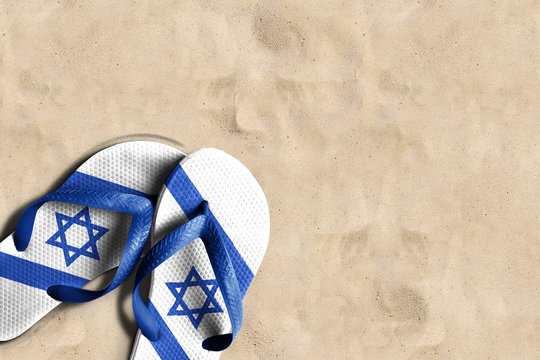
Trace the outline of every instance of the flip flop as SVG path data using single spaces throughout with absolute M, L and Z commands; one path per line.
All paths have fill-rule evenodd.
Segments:
M 216 149 L 202 149 L 186 157 L 172 172 L 166 182 L 156 209 L 155 223 L 151 239 L 160 239 L 146 255 L 137 269 L 133 295 L 133 309 L 139 328 L 131 356 L 131 360 L 166 359 L 218 359 L 221 351 L 229 346 L 239 331 L 242 321 L 242 301 L 262 261 L 269 239 L 269 210 L 263 191 L 248 169 L 230 155 Z M 139 290 L 142 279 L 152 273 L 149 301 L 145 305 Z
M 72 302 L 82 302 L 92 300 L 106 294 L 122 283 L 135 266 L 142 252 L 151 227 L 154 203 L 168 174 L 185 155 L 180 151 L 164 144 L 144 141 L 137 141 L 118 144 L 96 153 L 72 174 L 60 188 L 37 201 L 24 211 L 13 234 L 0 243 L 0 341 L 10 340 L 20 335 L 63 301 Z M 97 276 L 115 267 L 119 267 L 111 284 L 104 289 L 93 291 L 80 288 Z

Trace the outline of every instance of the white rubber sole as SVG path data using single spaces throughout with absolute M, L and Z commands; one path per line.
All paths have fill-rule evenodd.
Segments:
M 262 189 L 247 168 L 234 158 L 222 151 L 211 149 L 202 149 L 186 157 L 181 163 L 181 167 L 203 199 L 208 201 L 211 210 L 225 231 L 247 267 L 246 274 L 236 274 L 244 279 L 245 290 L 255 275 L 261 263 L 268 244 L 270 224 L 268 206 Z M 202 341 L 211 336 L 229 332 L 230 322 L 220 289 L 215 294 L 215 300 L 220 305 L 216 310 L 190 318 L 181 314 L 184 310 L 201 308 L 208 298 L 205 292 L 195 286 L 188 288 L 182 297 L 183 304 L 178 306 L 178 297 L 167 284 L 187 282 L 194 269 L 203 281 L 216 279 L 204 246 L 201 239 L 196 239 L 187 246 L 159 266 L 152 274 L 150 293 L 149 299 L 176 340 L 183 350 L 182 354 L 168 353 L 151 342 L 138 331 L 131 355 L 131 360 L 170 359 L 219 359 L 221 353 L 206 351 L 201 346 Z M 168 182 L 162 191 L 156 210 L 154 229 L 151 237 L 154 244 L 169 232 L 189 220 L 175 198 L 181 195 L 186 189 L 176 188 Z
M 14 246 L 12 235 L 0 243 L 0 306 L 0 341 L 10 340 L 23 333 L 60 303 L 46 294 L 46 289 L 39 288 L 41 280 L 39 276 L 56 276 L 62 274 L 86 280 L 90 280 L 119 265 L 131 220 L 131 215 L 57 202 L 47 202 L 38 210 L 28 249 L 19 253 Z M 167 176 L 177 163 L 184 158 L 185 154 L 170 146 L 154 142 L 142 141 L 133 141 L 119 144 L 100 151 L 87 160 L 67 181 L 72 186 L 85 186 L 97 183 L 101 186 L 120 187 L 128 188 L 135 192 L 154 196 L 158 195 Z M 78 254 L 62 246 L 61 236 L 65 236 L 68 245 L 85 250 Z M 77 219 L 84 222 L 86 226 L 75 223 L 60 232 L 61 226 Z M 90 230 L 95 234 L 91 239 Z

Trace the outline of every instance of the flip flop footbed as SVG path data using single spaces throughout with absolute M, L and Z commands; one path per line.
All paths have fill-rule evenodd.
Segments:
M 122 213 L 60 202 L 46 202 L 37 212 L 29 245 L 24 251 L 20 252 L 15 249 L 12 235 L 0 243 L 0 341 L 9 340 L 21 334 L 60 303 L 47 294 L 46 289 L 52 285 L 62 284 L 80 287 L 99 275 L 119 265 L 131 222 L 131 215 Z M 163 144 L 144 141 L 137 141 L 119 144 L 100 151 L 88 159 L 61 187 L 65 189 L 72 188 L 116 191 L 155 198 L 159 193 L 168 174 L 184 156 L 183 152 Z
M 230 155 L 216 149 L 203 149 L 186 157 L 167 180 L 156 209 L 154 232 L 152 238 L 154 242 L 190 219 L 193 215 L 187 210 L 203 200 L 208 201 L 209 207 L 228 237 L 227 250 L 232 261 L 242 294 L 245 294 L 262 261 L 268 243 L 270 222 L 268 207 L 263 191 L 248 169 Z M 138 332 L 132 353 L 131 360 L 154 359 L 218 359 L 221 353 L 206 351 L 201 346 L 201 342 L 208 337 L 228 332 L 231 326 L 225 304 L 204 245 L 201 239 L 196 239 L 163 263 L 153 271 L 149 300 L 149 307 L 160 327 L 159 340 L 151 341 Z

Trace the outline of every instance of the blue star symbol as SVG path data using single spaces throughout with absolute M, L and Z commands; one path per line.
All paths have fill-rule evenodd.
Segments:
M 204 315 L 211 313 L 222 313 L 223 311 L 215 297 L 215 295 L 218 289 L 218 284 L 216 279 L 210 280 L 203 280 L 195 268 L 196 267 L 192 267 L 184 282 L 167 282 L 166 285 L 175 297 L 176 301 L 168 312 L 168 316 L 188 316 L 188 317 L 196 330 L 202 321 Z M 200 287 L 206 295 L 207 298 L 201 308 L 190 309 L 183 299 L 186 292 L 189 287 Z
M 66 266 L 70 266 L 75 260 L 81 256 L 86 256 L 93 259 L 100 260 L 97 247 L 97 242 L 109 229 L 91 223 L 89 208 L 85 206 L 79 213 L 72 217 L 56 212 L 55 211 L 58 230 L 53 236 L 46 241 L 46 244 L 52 245 L 60 248 L 63 250 L 66 263 Z M 66 238 L 65 232 L 73 225 L 78 225 L 86 228 L 88 233 L 89 241 L 84 244 L 81 248 L 76 247 L 68 244 Z

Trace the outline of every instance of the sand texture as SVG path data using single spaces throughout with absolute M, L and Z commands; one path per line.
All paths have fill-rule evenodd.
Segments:
M 245 321 L 236 342 L 223 355 L 222 360 L 289 359 L 540 359 L 540 329 L 540 5 L 535 1 L 443 1 L 439 0 L 251 1 L 234 0 L 134 1 L 0 1 L 0 237 L 8 236 L 26 205 L 57 187 L 89 155 L 120 140 L 147 139 L 166 142 L 189 152 L 204 147 L 218 147 L 238 158 L 253 172 L 268 196 L 272 223 L 271 238 L 265 259 L 245 300 Z M 128 359 L 136 327 L 130 305 L 131 280 L 124 287 L 90 304 L 60 306 L 19 338 L 0 345 L 0 359 Z

